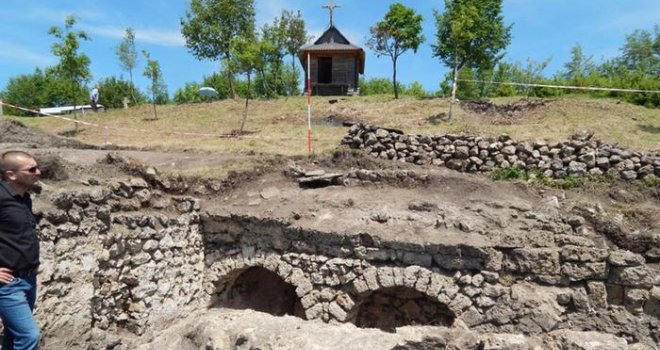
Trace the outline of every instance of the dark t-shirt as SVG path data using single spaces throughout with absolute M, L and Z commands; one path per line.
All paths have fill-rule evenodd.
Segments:
M 30 197 L 27 193 L 23 196 L 18 195 L 6 182 L 0 180 L 0 267 L 5 267 L 15 271 L 22 271 L 36 268 L 39 264 L 39 243 L 36 231 L 36 220 L 32 212 L 32 202 Z

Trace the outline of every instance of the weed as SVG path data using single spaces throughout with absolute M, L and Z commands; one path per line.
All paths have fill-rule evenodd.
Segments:
M 523 179 L 527 180 L 527 174 L 525 170 L 521 168 L 517 167 L 505 167 L 503 168 L 497 168 L 493 169 L 490 175 L 491 179 L 496 180 L 508 180 Z
M 597 184 L 606 183 L 610 183 L 615 180 L 613 177 L 605 175 L 597 176 L 577 176 L 571 175 L 558 179 L 546 176 L 540 169 L 531 169 L 527 170 L 517 167 L 506 167 L 504 168 L 494 168 L 489 177 L 494 180 L 502 180 L 506 181 L 519 180 L 523 180 L 531 185 L 538 184 L 554 188 L 567 189 L 582 187 L 588 187 Z
M 660 188 L 660 177 L 656 177 L 656 176 L 651 175 L 649 176 L 644 177 L 642 181 L 645 186 L 650 187 L 656 187 Z

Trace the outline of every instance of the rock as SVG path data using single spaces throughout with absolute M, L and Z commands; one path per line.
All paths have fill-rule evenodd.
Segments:
M 645 263 L 644 257 L 639 254 L 634 253 L 626 250 L 616 250 L 611 252 L 608 258 L 608 262 L 614 266 L 621 267 L 637 266 L 641 265 Z
M 408 209 L 412 211 L 416 211 L 429 212 L 433 211 L 438 210 L 438 205 L 435 203 L 428 201 L 413 201 L 408 204 Z
M 633 287 L 650 287 L 654 284 L 653 277 L 645 264 L 641 266 L 629 267 L 615 267 L 611 268 L 609 273 L 608 282 Z
M 260 192 L 260 196 L 264 199 L 268 200 L 277 197 L 279 197 L 280 193 L 279 189 L 275 187 L 269 187 L 264 189 Z
M 501 152 L 505 155 L 514 155 L 516 152 L 516 147 L 512 145 L 510 145 L 502 148 Z
M 586 173 L 587 169 L 587 164 L 581 162 L 571 161 L 569 164 L 568 170 L 569 174 L 577 176 L 582 176 Z
M 562 248 L 561 252 L 561 256 L 562 260 L 566 261 L 583 262 L 600 262 L 605 261 L 608 257 L 609 253 L 607 249 L 599 249 L 591 247 L 575 246 L 571 246 L 567 245 Z
M 628 171 L 622 171 L 621 174 L 621 178 L 625 180 L 633 180 L 637 178 L 637 174 L 635 171 L 631 170 L 626 170 Z
M 635 314 L 640 315 L 644 312 L 644 306 L 649 298 L 649 291 L 644 289 L 637 289 L 631 288 L 626 290 L 625 294 L 624 303 L 625 307 L 631 312 Z
M 613 335 L 596 332 L 586 332 L 567 330 L 558 330 L 550 333 L 544 337 L 547 343 L 557 344 L 559 349 L 586 350 L 628 350 L 628 344 L 626 340 L 622 338 Z
M 469 148 L 466 146 L 458 146 L 460 147 L 456 147 L 456 149 L 454 155 L 456 158 L 461 159 L 465 159 L 469 158 Z
M 504 264 L 504 268 L 512 272 L 521 273 L 531 273 L 543 275 L 552 275 L 560 273 L 559 254 L 555 249 L 547 249 L 541 248 L 537 249 L 533 248 L 520 248 L 518 249 L 514 249 L 505 256 Z
M 602 309 L 607 307 L 607 292 L 605 284 L 601 282 L 593 281 L 589 281 L 587 284 L 587 290 L 590 302 L 591 305 L 595 308 L 600 308 Z
M 561 274 L 567 278 L 571 281 L 589 280 L 596 279 L 596 280 L 605 279 L 607 275 L 607 265 L 604 261 L 599 263 L 564 263 L 561 268 Z

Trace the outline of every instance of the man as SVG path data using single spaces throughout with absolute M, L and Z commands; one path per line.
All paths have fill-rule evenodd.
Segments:
M 98 108 L 99 94 L 99 85 L 96 85 L 92 90 L 90 94 L 90 104 L 94 112 L 95 111 L 96 112 Z
M 0 169 L 1 173 L 0 190 L 0 315 L 4 328 L 4 337 L 1 350 L 18 350 L 37 349 L 40 336 L 38 325 L 32 313 L 35 305 L 37 284 L 36 277 L 39 264 L 39 243 L 36 232 L 36 221 L 32 211 L 32 203 L 29 191 L 37 188 L 41 172 L 36 160 L 28 153 L 20 151 L 8 151 L 0 154 Z

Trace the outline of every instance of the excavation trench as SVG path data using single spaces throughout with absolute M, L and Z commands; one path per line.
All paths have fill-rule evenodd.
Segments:
M 307 321 L 354 324 L 358 327 L 399 332 L 405 326 L 433 326 L 489 334 L 500 332 L 541 337 L 566 331 L 617 334 L 629 343 L 657 344 L 659 324 L 658 264 L 648 257 L 610 245 L 590 221 L 537 203 L 545 200 L 514 184 L 492 185 L 488 180 L 441 171 L 422 174 L 418 171 L 383 172 L 356 170 L 356 177 L 337 186 L 302 190 L 296 181 L 276 171 L 231 192 L 211 182 L 202 190 L 180 179 L 164 179 L 147 170 L 124 172 L 108 167 L 97 172 L 114 175 L 112 180 L 53 180 L 61 190 L 48 190 L 35 198 L 43 258 L 38 317 L 43 326 L 45 348 L 88 348 L 91 343 L 100 348 L 113 348 L 118 344 L 137 344 L 157 333 L 163 333 L 187 315 L 221 309 L 252 309 L 277 316 L 290 315 Z M 586 206 L 580 213 L 598 213 Z

